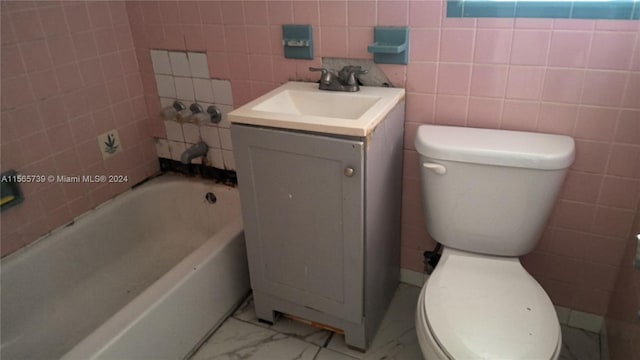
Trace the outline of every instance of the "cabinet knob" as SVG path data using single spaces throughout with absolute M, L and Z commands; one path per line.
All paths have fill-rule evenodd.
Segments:
M 353 176 L 355 172 L 354 168 L 350 167 L 346 167 L 344 170 L 344 175 L 348 177 L 352 177 Z

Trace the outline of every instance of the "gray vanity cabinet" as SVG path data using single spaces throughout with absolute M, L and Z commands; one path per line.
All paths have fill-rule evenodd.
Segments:
M 257 316 L 266 321 L 274 322 L 275 312 L 285 313 L 345 331 L 347 344 L 364 350 L 369 344 L 399 281 L 400 212 L 402 165 L 402 142 L 404 103 L 398 105 L 376 129 L 366 138 L 294 131 L 233 123 L 231 130 L 240 191 L 252 287 Z

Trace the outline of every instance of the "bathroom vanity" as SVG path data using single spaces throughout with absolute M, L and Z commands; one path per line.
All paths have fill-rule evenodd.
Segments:
M 276 321 L 276 313 L 282 313 L 307 320 L 326 327 L 344 331 L 347 345 L 365 350 L 372 340 L 398 284 L 400 264 L 400 229 L 404 111 L 404 89 L 362 87 L 358 93 L 339 93 L 320 91 L 317 84 L 290 82 L 230 113 L 232 139 L 239 183 L 252 289 L 258 318 L 270 322 Z

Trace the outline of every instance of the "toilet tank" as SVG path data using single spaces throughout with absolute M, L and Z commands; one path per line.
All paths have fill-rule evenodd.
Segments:
M 448 247 L 484 254 L 507 256 L 518 256 L 530 252 L 535 246 L 543 231 L 565 177 L 567 169 L 573 162 L 575 154 L 574 140 L 567 136 L 499 130 L 427 125 L 418 127 L 415 145 L 420 156 L 423 202 L 428 233 L 437 241 Z

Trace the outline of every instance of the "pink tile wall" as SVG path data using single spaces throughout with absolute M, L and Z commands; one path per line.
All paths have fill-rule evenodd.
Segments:
M 211 76 L 231 80 L 237 107 L 290 79 L 317 80 L 319 75 L 307 72 L 307 66 L 319 66 L 322 56 L 372 59 L 366 48 L 372 40 L 372 30 L 375 25 L 411 26 L 410 65 L 380 65 L 395 85 L 407 88 L 402 239 L 402 267 L 422 271 L 422 252 L 434 245 L 424 228 L 416 154 L 413 141 L 417 127 L 424 123 L 525 130 L 572 135 L 577 141 L 577 156 L 544 237 L 534 253 L 524 258 L 524 263 L 543 285 L 557 304 L 601 315 L 605 312 L 635 209 L 630 204 L 638 198 L 640 176 L 640 21 L 522 19 L 465 19 L 445 18 L 445 1 L 329 1 L 325 0 L 289 1 L 126 2 L 150 114 L 156 114 L 159 107 L 147 49 L 200 50 L 208 53 Z M 290 60 L 283 57 L 280 25 L 286 23 L 313 24 L 316 59 L 310 61 Z M 163 136 L 164 128 L 155 125 L 153 135 Z M 201 34 L 203 42 L 192 41 L 193 34 Z
M 124 2 L 2 1 L 0 12 L 2 17 L 1 108 L 0 170 L 14 169 L 24 175 L 95 175 L 110 174 L 127 175 L 130 182 L 121 184 L 65 184 L 61 183 L 23 184 L 25 202 L 1 213 L 1 252 L 3 257 L 121 192 L 158 170 L 154 146 L 148 132 L 149 125 L 134 45 Z M 118 130 L 124 152 L 103 162 L 97 143 L 97 135 L 114 128 Z

